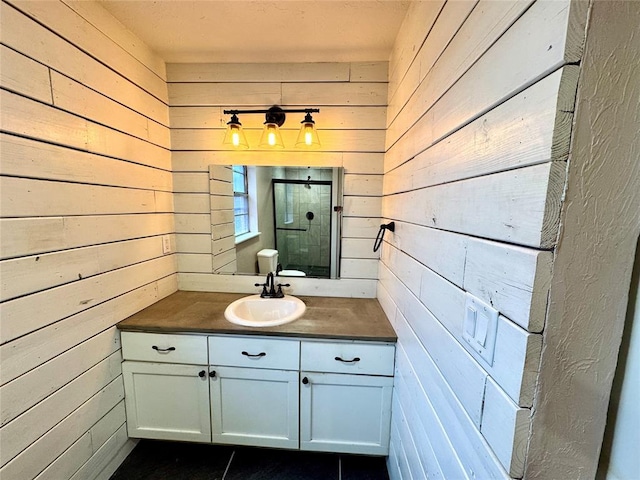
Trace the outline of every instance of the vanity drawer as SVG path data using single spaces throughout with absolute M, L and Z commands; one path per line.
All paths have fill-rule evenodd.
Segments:
M 209 336 L 209 355 L 211 365 L 233 366 L 272 369 L 299 370 L 299 358 L 300 344 L 299 340 L 276 339 L 264 337 L 242 337 L 225 335 L 227 336 Z
M 311 342 L 303 341 L 301 345 L 301 370 L 308 371 L 378 375 L 392 376 L 394 372 L 394 362 L 395 346 L 391 344 L 381 344 L 362 342 Z
M 207 343 L 206 336 L 145 333 L 121 331 L 122 354 L 124 360 L 130 360 L 173 363 L 207 365 Z

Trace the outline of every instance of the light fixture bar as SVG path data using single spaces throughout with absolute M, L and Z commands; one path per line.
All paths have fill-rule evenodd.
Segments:
M 274 111 L 270 109 L 253 109 L 241 110 L 235 109 L 233 110 L 223 110 L 223 114 L 227 115 L 250 114 L 264 114 L 271 113 Z M 316 108 L 296 109 L 282 109 L 278 107 L 280 109 L 276 110 L 283 113 L 319 113 L 320 109 Z

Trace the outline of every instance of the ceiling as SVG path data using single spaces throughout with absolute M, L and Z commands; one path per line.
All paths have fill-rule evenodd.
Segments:
M 396 36 L 411 0 L 365 0 L 351 1 L 329 0 L 125 0 L 99 0 L 100 4 L 143 41 L 168 63 L 194 62 L 237 63 L 387 61 Z

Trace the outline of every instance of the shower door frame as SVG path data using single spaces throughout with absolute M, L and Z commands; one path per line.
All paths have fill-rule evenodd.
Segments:
M 331 219 L 329 226 L 329 278 L 338 278 L 338 262 L 337 251 L 339 248 L 340 238 L 334 238 L 335 230 L 339 230 L 339 221 L 334 225 L 334 213 L 339 213 L 339 210 L 334 210 L 337 203 L 336 199 L 333 194 L 337 193 L 334 187 L 335 180 L 310 180 L 282 179 L 272 179 L 273 224 L 274 232 L 275 249 L 278 250 L 278 237 L 277 233 L 278 229 L 277 225 L 275 184 L 282 184 L 313 185 L 328 185 L 330 188 L 330 199 L 329 212 Z M 300 231 L 302 229 L 290 229 Z M 328 278 L 326 277 L 316 277 L 319 278 Z M 335 251 L 334 250 L 334 241 L 335 243 Z

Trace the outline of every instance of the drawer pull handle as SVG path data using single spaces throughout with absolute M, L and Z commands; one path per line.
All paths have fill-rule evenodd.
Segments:
M 199 372 L 198 375 L 200 378 L 204 378 L 206 375 L 206 374 L 205 370 L 203 370 Z
M 302 380 L 302 383 L 305 385 L 309 384 L 309 380 L 308 377 L 305 376 Z
M 216 371 L 213 370 L 209 372 L 209 377 L 211 378 L 215 378 L 216 376 Z
M 335 360 L 338 361 L 345 363 L 355 363 L 360 361 L 360 358 L 358 357 L 354 357 L 353 359 L 349 360 L 342 359 L 341 357 L 335 357 Z
M 266 356 L 266 352 L 261 352 L 257 354 L 251 354 L 246 351 L 242 351 L 241 354 L 250 358 L 258 358 Z
M 155 345 L 153 345 L 152 348 L 153 349 L 160 353 L 162 352 L 166 352 L 175 351 L 176 349 L 175 347 L 161 348 Z

